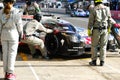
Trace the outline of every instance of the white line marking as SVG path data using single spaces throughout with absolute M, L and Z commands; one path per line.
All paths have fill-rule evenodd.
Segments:
M 107 64 L 105 65 L 114 71 L 118 73 L 120 73 L 120 70 L 116 69 L 111 66 Z
M 36 79 L 36 80 L 40 80 L 35 72 L 35 71 L 31 65 L 32 64 L 28 63 L 29 67 L 34 75 Z

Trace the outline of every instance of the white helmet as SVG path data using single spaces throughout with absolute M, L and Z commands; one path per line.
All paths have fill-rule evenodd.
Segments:
M 107 0 L 103 0 L 102 3 L 106 4 L 109 3 L 111 3 Z

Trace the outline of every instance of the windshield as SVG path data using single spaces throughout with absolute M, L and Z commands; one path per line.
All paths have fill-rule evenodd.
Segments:
M 70 24 L 60 24 L 60 26 L 64 29 L 62 30 L 73 31 L 75 32 L 75 30 L 74 26 L 73 26 Z
M 75 33 L 76 29 L 75 28 L 72 24 L 64 22 L 61 22 L 49 20 L 50 21 L 46 20 L 45 21 L 41 23 L 47 28 L 54 29 L 58 29 L 64 31 L 74 31 Z

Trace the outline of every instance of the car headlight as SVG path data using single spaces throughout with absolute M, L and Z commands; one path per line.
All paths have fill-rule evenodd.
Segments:
M 88 36 L 87 32 L 85 31 L 81 32 L 79 32 L 77 33 L 81 36 Z
M 74 42 L 80 42 L 78 37 L 76 35 L 72 35 L 70 38 L 71 41 Z
M 85 38 L 81 38 L 80 41 L 81 42 L 85 43 Z

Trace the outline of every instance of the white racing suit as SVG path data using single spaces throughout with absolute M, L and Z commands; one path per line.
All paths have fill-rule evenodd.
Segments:
M 25 36 L 26 36 L 24 40 L 22 40 L 22 42 L 27 43 L 29 46 L 31 53 L 32 54 L 36 53 L 35 52 L 35 46 L 38 46 L 39 51 L 40 50 L 43 57 L 47 56 L 47 52 L 45 47 L 44 42 L 43 40 L 33 35 L 37 29 L 38 30 L 48 33 L 50 33 L 54 31 L 50 29 L 46 29 L 41 23 L 36 20 L 31 20 L 30 22 L 26 23 L 25 27 L 24 25 L 24 30 Z
M 19 14 L 19 10 L 14 8 L 15 7 L 12 7 L 10 15 L 8 20 L 6 20 L 6 14 L 3 13 L 3 10 L 0 11 L 0 26 L 1 42 L 2 46 L 3 58 L 3 62 L 4 72 L 13 73 L 14 71 L 14 66 L 16 58 L 18 48 L 19 38 L 19 33 L 17 32 L 21 32 L 22 34 L 23 28 L 21 16 L 21 14 Z M 6 25 L 3 25 L 4 24 Z

